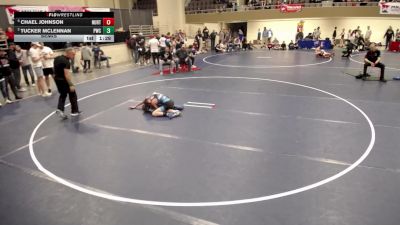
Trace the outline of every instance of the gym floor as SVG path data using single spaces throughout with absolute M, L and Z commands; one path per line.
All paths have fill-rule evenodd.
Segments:
M 282 225 L 399 225 L 400 198 L 398 192 L 400 185 L 400 97 L 399 81 L 378 82 L 356 80 L 351 75 L 357 75 L 362 69 L 363 54 L 355 55 L 350 59 L 342 59 L 338 51 L 333 59 L 316 58 L 310 51 L 270 51 L 266 50 L 215 55 L 204 55 L 196 58 L 196 64 L 202 70 L 165 76 L 150 75 L 157 71 L 154 66 L 141 68 L 119 67 L 97 79 L 77 85 L 80 108 L 84 113 L 78 118 L 62 121 L 53 113 L 59 95 L 44 100 L 40 97 L 32 97 L 0 109 L 0 224 L 57 225 L 61 224 L 148 225 L 185 224 L 208 225 L 214 224 L 247 225 L 277 224 Z M 182 116 L 174 119 L 156 118 L 137 110 L 128 110 L 129 106 L 135 104 L 154 91 L 163 93 L 173 98 L 175 103 L 186 106 Z M 383 61 L 387 67 L 386 76 L 389 81 L 400 73 L 400 54 L 383 53 Z M 377 76 L 379 71 L 368 69 L 373 76 Z

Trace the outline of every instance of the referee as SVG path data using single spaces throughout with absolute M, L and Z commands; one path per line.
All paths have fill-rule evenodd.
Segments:
M 58 104 L 58 108 L 56 112 L 63 120 L 68 118 L 64 111 L 64 106 L 68 94 L 71 105 L 71 116 L 75 117 L 79 115 L 80 113 L 78 106 L 77 97 L 75 87 L 72 82 L 72 77 L 70 73 L 70 66 L 71 68 L 70 60 L 74 60 L 75 52 L 73 48 L 67 48 L 62 56 L 57 56 L 54 60 L 54 75 L 55 73 L 54 79 L 58 90 L 60 94 Z

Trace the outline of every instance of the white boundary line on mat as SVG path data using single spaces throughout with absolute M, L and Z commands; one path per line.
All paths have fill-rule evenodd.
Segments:
M 81 101 L 94 96 L 121 89 L 140 85 L 151 84 L 169 81 L 188 80 L 215 79 L 229 79 L 252 80 L 273 82 L 307 88 L 313 90 L 335 97 L 351 106 L 359 112 L 365 119 L 370 127 L 371 137 L 367 148 L 361 156 L 353 163 L 338 173 L 315 183 L 287 191 L 270 195 L 251 198 L 225 201 L 201 202 L 170 202 L 154 201 L 124 197 L 112 194 L 98 192 L 78 185 L 56 175 L 44 167 L 37 158 L 33 147 L 36 134 L 41 126 L 51 117 L 56 113 L 54 111 L 48 115 L 39 122 L 31 134 L 29 144 L 30 155 L 33 161 L 40 171 L 60 183 L 71 188 L 84 193 L 102 198 L 120 202 L 150 205 L 184 207 L 195 207 L 218 206 L 234 205 L 258 202 L 276 199 L 304 192 L 321 186 L 336 180 L 353 170 L 365 160 L 373 149 L 375 142 L 375 129 L 373 123 L 364 111 L 349 101 L 341 97 L 329 92 L 313 87 L 301 84 L 284 81 L 261 78 L 241 77 L 236 77 L 216 76 L 214 77 L 194 77 L 176 78 L 143 82 L 126 85 L 105 90 L 84 97 L 78 100 Z

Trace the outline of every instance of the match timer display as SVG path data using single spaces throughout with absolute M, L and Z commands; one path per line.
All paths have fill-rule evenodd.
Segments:
M 114 26 L 115 22 L 113 12 L 16 12 L 14 18 L 15 42 L 114 42 Z

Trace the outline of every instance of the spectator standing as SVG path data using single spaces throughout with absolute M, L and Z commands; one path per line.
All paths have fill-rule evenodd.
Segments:
M 340 36 L 340 47 L 344 47 L 344 41 L 345 33 L 345 29 L 343 28 L 341 33 Z
M 42 97 L 46 97 L 50 96 L 48 93 L 45 82 L 44 78 L 43 69 L 42 59 L 41 48 L 40 50 L 41 45 L 37 42 L 32 42 L 31 47 L 29 51 L 29 54 L 31 58 L 32 62 L 32 66 L 35 73 L 37 77 L 37 85 L 39 93 Z
M 137 43 L 137 39 L 136 35 L 132 35 L 130 39 L 128 41 L 128 46 L 131 52 L 131 53 L 133 60 L 134 63 L 138 63 L 138 58 Z
M 203 40 L 205 44 L 205 48 L 208 49 L 208 43 L 209 35 L 209 31 L 207 27 L 206 26 L 203 30 Z
M 385 39 L 386 37 L 386 43 L 385 48 L 386 50 L 389 46 L 391 41 L 393 40 L 394 36 L 394 32 L 391 26 L 390 25 L 386 32 L 384 36 Z
M 257 40 L 259 44 L 261 40 L 261 31 L 259 27 L 257 34 Z
M 198 51 L 201 51 L 201 45 L 202 35 L 200 31 L 199 29 L 199 33 L 198 31 L 195 37 L 195 41 L 198 47 Z
M 320 27 L 317 27 L 315 35 L 315 39 L 318 40 L 320 40 L 321 32 Z
M 217 33 L 214 29 L 210 35 L 211 45 L 211 50 L 214 50 L 215 48 L 215 44 Z
M 270 42 L 266 42 L 268 41 L 268 31 L 266 27 L 265 26 L 262 34 L 262 38 L 264 38 L 262 40 L 264 45 L 265 45 Z
M 271 42 L 273 36 L 273 33 L 270 27 L 267 32 L 267 37 L 268 43 L 272 43 Z
M 146 63 L 144 58 L 145 56 L 146 49 L 145 48 L 145 36 L 144 38 L 143 33 L 139 33 L 138 37 L 137 38 L 137 46 L 138 56 L 140 60 L 140 63 L 138 60 L 137 64 L 145 65 L 144 64 Z
M 160 45 L 160 49 L 161 51 L 165 50 L 165 49 L 167 46 L 167 39 L 164 34 L 162 34 L 159 40 Z
M 10 66 L 10 64 L 6 51 L 0 49 L 0 87 L 4 98 L 6 98 L 6 103 L 12 103 L 9 93 L 8 89 L 8 85 L 9 85 L 14 95 L 16 100 L 21 99 L 21 98 L 18 94 L 12 73 Z
M 35 82 L 34 73 L 29 59 L 27 50 L 22 49 L 19 45 L 16 45 L 15 53 L 21 65 L 22 70 L 24 77 L 25 82 L 27 86 L 30 86 L 30 83 L 28 77 L 28 71 L 31 79 L 32 86 L 36 86 Z
M 7 40 L 8 44 L 13 43 L 14 41 L 14 35 L 15 35 L 14 31 L 12 27 L 8 27 L 5 33 L 6 37 L 7 35 Z
M 244 37 L 244 34 L 242 30 L 240 28 L 238 31 L 240 41 L 242 42 Z
M 88 73 L 93 72 L 90 70 L 91 64 L 91 60 L 93 57 L 92 51 L 90 47 L 89 48 L 90 43 L 86 43 L 82 48 L 81 51 L 81 60 L 83 61 L 84 65 L 83 72 L 85 73 L 90 72 Z
M 336 45 L 336 41 L 337 31 L 337 27 L 334 27 L 334 30 L 332 36 L 333 45 Z
M 232 34 L 230 29 L 228 29 L 225 36 L 225 43 L 229 43 L 230 42 L 232 38 Z
M 368 45 L 369 45 L 371 36 L 372 35 L 372 31 L 370 29 L 370 25 L 369 27 L 368 25 L 367 30 L 365 34 L 365 41 L 367 44 Z
M 151 36 L 151 38 L 148 43 L 150 48 L 151 55 L 153 60 L 153 64 L 156 65 L 159 64 L 159 50 L 160 44 L 158 40 L 157 40 L 155 36 Z M 156 63 L 157 60 L 157 64 Z
M 352 39 L 352 31 L 350 28 L 347 33 L 347 38 L 345 39 L 350 40 Z
M 54 74 L 54 68 L 53 70 L 54 64 L 54 60 L 55 56 L 53 51 L 50 47 L 42 45 L 44 44 L 42 42 L 41 44 L 41 52 L 42 56 L 43 72 L 45 79 L 45 80 L 47 87 L 48 94 L 50 95 L 52 94 L 50 82 L 50 76 L 51 78 Z
M 21 92 L 26 91 L 26 89 L 21 87 L 20 83 L 21 81 L 20 63 L 16 55 L 15 51 L 16 45 L 13 43 L 11 43 L 9 47 L 8 57 L 13 78 L 14 78 L 14 82 L 16 86 L 17 90 Z
M 96 68 L 100 68 L 100 48 L 98 43 L 95 43 L 94 47 L 92 49 L 94 60 L 94 67 Z
M 225 34 L 223 30 L 221 29 L 220 33 L 219 34 L 219 41 L 220 41 L 224 42 L 225 38 Z

